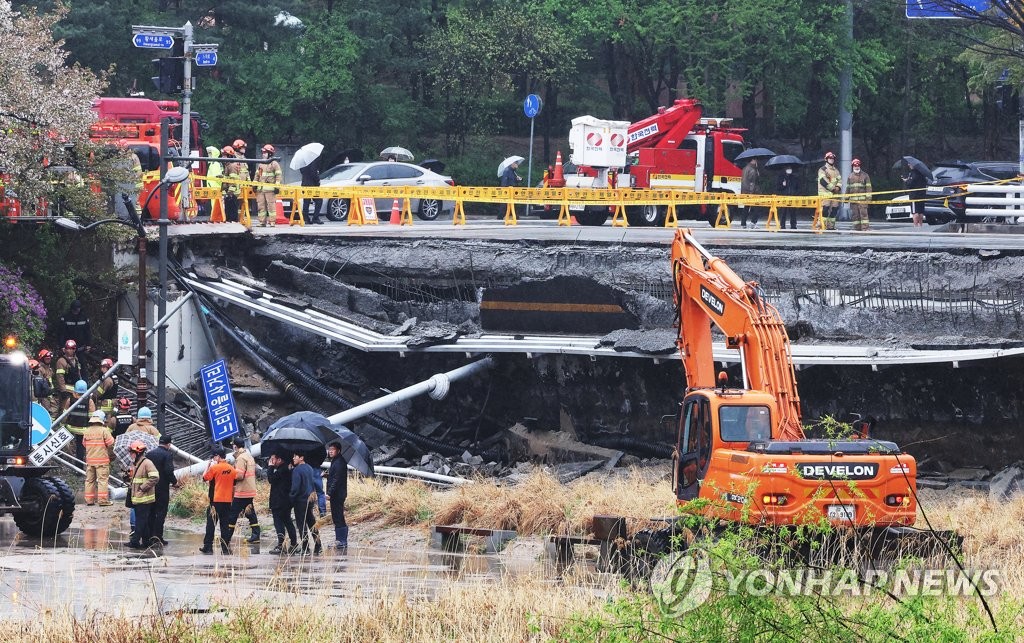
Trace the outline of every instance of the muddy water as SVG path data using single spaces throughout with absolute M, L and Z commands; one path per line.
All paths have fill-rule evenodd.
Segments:
M 0 521 L 0 603 L 5 606 L 3 616 L 10 619 L 34 619 L 43 613 L 67 610 L 80 617 L 90 613 L 132 615 L 179 611 L 203 613 L 256 600 L 280 607 L 288 605 L 341 605 L 356 595 L 371 596 L 400 592 L 410 597 L 429 596 L 444 584 L 500 583 L 505 578 L 530 575 L 544 582 L 561 583 L 558 572 L 537 542 L 520 546 L 514 544 L 502 554 L 446 553 L 420 545 L 350 547 L 346 556 L 327 550 L 320 556 L 278 556 L 267 553 L 275 544 L 268 538 L 260 545 L 236 545 L 233 555 L 205 555 L 198 553 L 203 536 L 169 529 L 166 535 L 170 543 L 162 552 L 138 552 L 124 547 L 127 537 L 122 530 L 95 527 L 71 528 L 54 542 L 41 543 L 24 537 L 8 517 Z M 581 567 L 593 569 L 592 563 L 581 561 Z

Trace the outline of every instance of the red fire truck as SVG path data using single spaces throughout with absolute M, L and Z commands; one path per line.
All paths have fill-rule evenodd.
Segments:
M 603 120 L 588 116 L 573 119 L 569 142 L 572 153 L 570 159 L 576 166 L 576 174 L 566 174 L 567 187 L 611 187 L 680 189 L 697 192 L 721 191 L 739 193 L 742 171 L 733 161 L 745 148 L 742 128 L 733 127 L 728 118 L 704 118 L 701 103 L 695 99 L 679 99 L 671 106 L 659 108 L 656 114 L 634 123 Z M 665 206 L 648 205 L 627 208 L 627 219 L 631 225 L 650 226 L 662 225 L 666 212 Z M 602 225 L 610 215 L 607 206 L 569 206 L 582 225 Z

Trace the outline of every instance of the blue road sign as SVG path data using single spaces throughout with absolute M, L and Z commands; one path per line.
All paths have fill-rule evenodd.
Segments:
M 139 33 L 134 35 L 132 41 L 135 47 L 141 48 L 160 49 L 172 49 L 174 44 L 174 40 L 172 36 L 163 34 Z
M 212 66 L 216 66 L 218 59 L 217 51 L 196 52 L 195 59 L 195 64 L 200 67 Z
M 525 98 L 523 105 L 524 112 L 527 118 L 533 118 L 538 115 L 542 108 L 542 102 L 540 97 L 534 94 L 530 94 Z
M 42 442 L 49 434 L 52 427 L 52 419 L 48 411 L 38 403 L 34 402 L 31 404 L 32 426 L 32 432 L 31 437 L 32 446 L 36 446 Z
M 207 407 L 213 440 L 219 441 L 239 433 L 239 427 L 232 394 L 230 387 L 228 371 L 224 359 L 200 368 L 200 376 Z
M 972 14 L 965 15 L 963 11 L 958 11 L 950 6 L 954 4 L 959 6 L 966 7 L 978 13 L 986 11 L 991 8 L 991 0 L 956 0 L 952 2 L 945 0 L 906 0 L 906 18 L 951 19 L 958 19 L 969 18 Z

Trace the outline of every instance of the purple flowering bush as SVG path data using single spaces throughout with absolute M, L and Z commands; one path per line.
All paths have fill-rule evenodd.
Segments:
M 4 336 L 13 335 L 18 338 L 19 346 L 30 352 L 42 344 L 45 335 L 47 311 L 42 299 L 34 287 L 22 278 L 20 269 L 12 269 L 0 262 L 0 332 Z

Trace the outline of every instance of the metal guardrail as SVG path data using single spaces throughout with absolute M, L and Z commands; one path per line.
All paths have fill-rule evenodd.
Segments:
M 966 208 L 965 215 L 975 217 L 1024 217 L 1024 184 L 1002 183 L 998 184 L 967 184 L 966 189 L 967 195 L 965 199 Z

